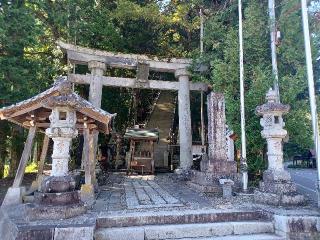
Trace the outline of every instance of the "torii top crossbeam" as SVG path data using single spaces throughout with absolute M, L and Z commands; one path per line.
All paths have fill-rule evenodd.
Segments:
M 75 64 L 86 65 L 90 67 L 90 63 L 97 62 L 113 68 L 132 69 L 137 69 L 137 78 L 129 78 L 106 76 L 95 76 L 96 80 L 92 79 L 92 76 L 77 74 L 69 74 L 69 80 L 74 83 L 81 84 L 90 84 L 93 82 L 99 82 L 105 86 L 113 86 L 131 88 L 135 88 L 154 89 L 179 91 L 179 84 L 175 81 L 171 81 L 149 80 L 149 71 L 175 73 L 182 70 L 187 71 L 192 62 L 191 59 L 175 58 L 163 58 L 163 59 L 153 56 L 117 53 L 110 52 L 87 48 L 58 41 L 57 44 L 67 55 L 70 62 Z M 190 82 L 190 91 L 208 91 L 208 85 L 200 82 L 194 83 Z
M 181 58 L 163 58 L 163 59 L 153 56 L 142 55 L 134 54 L 130 54 L 116 53 L 104 51 L 82 47 L 58 41 L 57 43 L 60 48 L 65 52 L 67 52 L 69 61 L 76 64 L 86 64 L 90 61 L 95 61 L 102 62 L 111 67 L 118 68 L 132 69 L 136 69 L 139 62 L 143 62 L 149 65 L 150 70 L 161 72 L 174 72 L 178 69 L 186 68 L 193 62 L 189 59 Z

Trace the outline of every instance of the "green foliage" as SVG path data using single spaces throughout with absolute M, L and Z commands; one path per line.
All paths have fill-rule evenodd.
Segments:
M 265 102 L 265 94 L 268 88 L 272 87 L 273 79 L 271 72 L 271 64 L 267 1 L 246 0 L 244 4 L 243 34 L 244 38 L 245 100 L 246 128 L 248 168 L 252 176 L 264 169 L 266 163 L 264 159 L 265 147 L 265 141 L 260 134 L 261 129 L 259 117 L 255 115 L 255 108 Z M 300 9 L 292 10 L 299 1 L 291 1 L 282 4 L 279 10 L 279 20 L 277 24 L 281 31 L 282 35 L 281 43 L 278 47 L 278 55 L 281 101 L 291 106 L 291 110 L 285 119 L 290 138 L 289 143 L 285 145 L 286 155 L 289 157 L 306 149 L 312 147 L 312 137 L 309 105 L 308 100 L 304 53 L 304 46 L 300 13 Z M 211 13 L 205 24 L 205 54 L 201 60 L 210 64 L 210 82 L 214 90 L 224 92 L 226 100 L 226 113 L 228 125 L 240 136 L 241 135 L 240 126 L 239 75 L 238 24 L 234 19 L 238 18 L 237 13 L 236 2 L 229 2 L 223 10 L 210 8 Z M 314 36 L 319 36 L 320 30 L 313 27 Z M 238 147 L 242 144 L 237 140 Z M 316 80 L 320 76 L 316 74 Z
M 58 39 L 88 47 L 117 52 L 147 54 L 169 57 L 195 57 L 195 63 L 204 62 L 209 66 L 209 71 L 199 76 L 195 74 L 194 79 L 209 82 L 215 91 L 224 92 L 226 100 L 226 114 L 229 126 L 240 136 L 238 17 L 236 1 L 186 0 L 173 0 L 165 4 L 159 0 L 111 0 L 107 1 L 95 0 L 26 0 L 24 1 L 2 1 L 0 7 L 0 102 L 1 106 L 16 102 L 41 92 L 48 87 L 56 76 L 69 73 L 71 67 L 55 44 Z M 289 143 L 285 145 L 286 153 L 289 156 L 312 146 L 308 96 L 300 9 L 296 7 L 300 0 L 277 3 L 277 25 L 282 35 L 281 41 L 277 49 L 280 81 L 281 102 L 290 104 L 291 110 L 286 119 L 286 127 L 290 136 Z M 264 155 L 265 142 L 260 135 L 259 119 L 255 114 L 255 107 L 265 102 L 264 96 L 267 90 L 272 84 L 267 1 L 244 0 L 244 23 L 245 103 L 248 160 L 250 172 L 255 174 L 265 167 Z M 139 112 L 138 109 L 148 110 L 157 92 L 151 91 L 133 91 L 129 89 L 103 88 L 102 108 L 110 112 L 117 112 L 116 128 L 120 131 L 133 124 L 135 116 L 139 122 L 145 121 L 145 112 Z M 12 124 L 1 125 L 0 138 L 0 156 L 1 162 L 8 158 L 8 153 L 17 150 L 22 147 L 23 137 L 11 134 Z M 205 25 L 205 54 L 198 59 L 199 37 L 199 12 L 200 6 L 206 16 Z M 311 13 L 310 24 L 314 42 L 313 48 L 314 58 L 318 57 L 320 25 L 315 15 Z M 199 122 L 199 96 L 193 95 L 192 115 L 193 122 Z M 108 69 L 107 74 L 113 76 L 134 77 L 136 72 L 116 69 Z M 84 97 L 88 97 L 88 86 L 77 86 L 76 90 Z M 173 75 L 159 75 L 152 73 L 152 78 L 172 80 Z M 77 66 L 76 73 L 85 73 L 89 70 L 84 66 Z M 319 79 L 320 65 L 314 67 L 316 79 Z M 134 109 L 133 94 L 137 96 L 137 109 Z

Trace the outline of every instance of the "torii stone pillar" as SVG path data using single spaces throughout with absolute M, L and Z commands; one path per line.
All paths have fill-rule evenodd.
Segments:
M 190 75 L 186 69 L 183 69 L 179 69 L 175 71 L 175 76 L 179 81 L 178 101 L 179 121 L 179 131 L 180 153 L 180 162 L 179 171 L 189 171 L 193 163 L 192 152 L 192 143 L 191 122 L 190 99 L 190 86 L 189 77 Z

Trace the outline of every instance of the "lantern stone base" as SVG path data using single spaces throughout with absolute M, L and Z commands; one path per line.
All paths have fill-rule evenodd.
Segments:
M 290 174 L 284 170 L 278 171 L 274 171 L 266 170 L 263 175 L 263 181 L 259 183 L 259 189 L 255 190 L 254 195 L 254 199 L 256 203 L 278 206 L 287 206 L 304 205 L 306 201 L 303 195 L 297 193 L 295 184 L 291 180 Z
M 48 219 L 61 219 L 74 217 L 85 213 L 86 209 L 85 205 L 81 201 L 79 192 L 75 190 L 75 182 L 72 176 L 51 176 L 44 179 L 41 184 L 41 190 L 39 193 L 38 191 L 34 193 L 34 204 L 28 206 L 27 210 L 28 216 L 31 220 Z
M 188 183 L 188 185 L 202 192 L 222 194 L 222 187 L 220 183 L 220 179 L 229 179 L 235 182 L 235 188 L 240 187 L 240 176 L 236 170 L 236 163 L 231 161 L 216 161 L 208 167 L 206 171 L 201 171 L 191 170 L 191 179 Z
M 31 204 L 26 207 L 26 211 L 28 218 L 30 221 L 39 220 L 47 220 L 51 219 L 52 220 L 67 219 L 75 217 L 86 213 L 87 210 L 83 203 L 77 203 L 75 204 L 66 205 L 58 206 L 53 206 L 43 205 Z

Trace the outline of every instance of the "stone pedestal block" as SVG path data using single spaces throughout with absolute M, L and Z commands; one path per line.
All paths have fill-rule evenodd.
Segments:
M 14 205 L 22 203 L 22 197 L 25 192 L 25 188 L 23 187 L 10 187 L 8 190 L 6 195 L 1 206 L 1 207 L 3 206 Z
M 188 185 L 202 192 L 213 193 L 221 194 L 223 193 L 223 189 L 220 183 L 221 178 L 222 179 L 229 179 L 233 181 L 235 185 L 234 188 L 238 189 L 240 186 L 240 174 L 238 174 L 235 170 L 234 172 L 235 167 L 233 163 L 234 162 L 225 162 L 221 165 L 225 165 L 225 172 L 211 172 L 207 171 L 203 172 L 194 170 L 191 171 L 191 177 L 190 175 L 191 180 L 188 183 Z
M 233 181 L 229 179 L 220 179 L 219 182 L 221 186 L 222 184 L 223 196 L 225 198 L 233 197 L 232 196 L 232 186 L 234 185 L 234 181 Z
M 94 186 L 93 184 L 83 184 L 81 187 L 80 195 L 81 201 L 85 203 L 87 206 L 91 206 L 93 205 L 95 201 Z
M 27 205 L 26 210 L 26 214 L 28 218 L 30 221 L 41 220 L 55 220 L 72 218 L 83 214 L 87 211 L 86 207 L 81 203 L 75 203 L 77 204 L 62 205 L 58 205 L 54 206 L 50 205 L 41 205 L 33 204 Z

